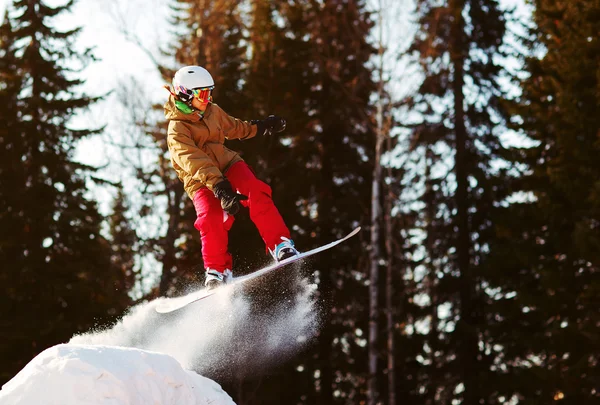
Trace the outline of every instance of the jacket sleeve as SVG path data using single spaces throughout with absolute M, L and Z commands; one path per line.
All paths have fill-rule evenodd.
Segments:
M 172 120 L 169 125 L 167 141 L 172 160 L 176 164 L 194 180 L 198 181 L 212 190 L 214 185 L 225 179 L 224 176 L 205 152 L 195 144 L 188 129 L 182 124 Z
M 218 106 L 215 106 L 218 110 L 220 124 L 226 139 L 231 140 L 236 139 L 243 140 L 255 137 L 257 133 L 257 125 L 230 116 Z

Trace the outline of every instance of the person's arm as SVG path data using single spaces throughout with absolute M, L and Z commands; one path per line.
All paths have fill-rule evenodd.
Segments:
M 229 140 L 236 139 L 243 140 L 253 138 L 254 136 L 269 135 L 281 132 L 286 128 L 286 120 L 280 117 L 272 115 L 262 120 L 253 120 L 249 122 L 240 120 L 230 116 L 219 107 L 216 105 L 211 106 L 215 109 L 215 113 L 219 114 L 219 120 L 221 124 L 221 128 L 224 132 L 225 138 Z
M 257 126 L 247 121 L 240 120 L 229 115 L 217 105 L 212 105 L 212 107 L 218 115 L 221 127 L 226 139 L 231 140 L 237 139 L 242 140 L 253 138 L 257 135 Z
M 200 182 L 206 186 L 212 191 L 214 186 L 225 179 L 223 175 L 220 171 L 214 164 L 211 158 L 201 149 L 195 144 L 188 129 L 182 124 L 176 121 L 170 121 L 167 140 L 169 150 L 173 161 L 194 179 Z

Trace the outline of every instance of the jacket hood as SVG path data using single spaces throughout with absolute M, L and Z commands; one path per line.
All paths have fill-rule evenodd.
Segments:
M 182 120 L 187 121 L 196 122 L 202 119 L 202 115 L 200 115 L 198 111 L 194 110 L 192 113 L 188 114 L 183 113 L 176 107 L 175 102 L 175 97 L 172 95 L 170 95 L 168 100 L 164 105 L 164 112 L 166 120 Z M 210 108 L 210 104 L 205 113 L 206 114 Z

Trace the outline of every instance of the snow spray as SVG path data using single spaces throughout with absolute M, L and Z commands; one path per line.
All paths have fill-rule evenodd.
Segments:
M 163 298 L 158 299 L 132 307 L 124 317 L 111 327 L 93 331 L 73 337 L 69 343 L 133 347 L 167 354 L 178 360 L 184 368 L 193 370 L 209 378 L 232 379 L 264 372 L 296 354 L 317 335 L 320 324 L 320 314 L 314 298 L 315 286 L 306 279 L 299 276 L 301 264 L 296 264 L 283 271 L 254 280 L 240 293 L 237 288 L 228 290 L 169 314 L 158 314 L 154 308 Z

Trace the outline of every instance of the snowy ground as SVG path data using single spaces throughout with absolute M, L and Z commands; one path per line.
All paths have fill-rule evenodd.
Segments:
M 138 349 L 102 346 L 66 344 L 52 347 L 44 351 L 31 361 L 26 367 L 4 386 L 0 392 L 0 404 L 5 405 L 109 405 L 148 405 L 152 404 L 171 405 L 230 405 L 234 403 L 230 396 L 225 393 L 218 384 L 191 371 L 185 371 L 175 359 L 167 355 Z
M 255 296 L 251 301 L 243 294 L 223 293 L 170 314 L 158 314 L 154 308 L 162 299 L 138 305 L 112 327 L 73 337 L 69 343 L 49 348 L 34 359 L 19 373 L 1 388 L 0 405 L 167 405 L 234 404 L 232 400 L 214 380 L 222 382 L 251 375 L 255 376 L 295 354 L 315 335 L 319 326 L 319 318 L 311 292 L 311 286 L 303 279 L 289 298 L 273 295 L 273 285 L 268 285 L 265 293 L 257 296 L 270 302 L 258 304 Z

